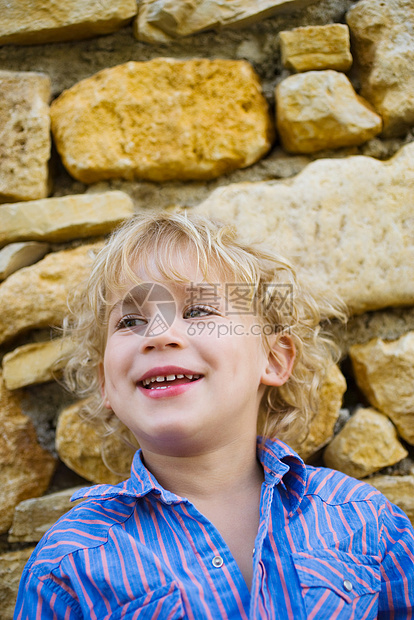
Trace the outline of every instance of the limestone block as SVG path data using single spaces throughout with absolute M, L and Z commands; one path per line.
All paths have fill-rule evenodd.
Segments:
M 334 428 L 339 416 L 339 412 L 342 404 L 342 399 L 346 389 L 346 379 L 335 364 L 329 371 L 324 383 L 321 387 L 319 408 L 318 412 L 310 422 L 308 433 L 302 437 L 293 438 L 289 440 L 289 444 L 297 451 L 304 460 L 308 460 L 314 454 L 323 447 L 327 445 L 334 435 Z
M 130 179 L 135 177 L 155 181 L 199 179 L 210 179 L 238 168 L 243 168 L 257 161 L 270 149 L 273 132 L 273 128 L 259 80 L 251 65 L 245 61 L 196 59 L 181 61 L 170 58 L 158 58 L 147 62 L 131 62 L 104 70 L 93 76 L 78 83 L 58 97 L 51 106 L 52 129 L 57 147 L 70 174 L 85 183 L 119 177 Z
M 64 409 L 59 416 L 56 432 L 56 446 L 60 459 L 71 469 L 88 480 L 97 483 L 115 484 L 129 477 L 131 464 L 134 452 L 118 435 L 112 435 L 105 437 L 105 430 L 102 423 L 98 420 L 88 421 L 81 415 L 82 402 L 78 402 Z
M 7 389 L 12 390 L 26 386 L 50 381 L 57 377 L 64 366 L 64 359 L 72 353 L 73 345 L 69 338 L 58 338 L 48 342 L 42 342 L 32 343 L 18 347 L 11 352 L 6 354 L 3 359 L 3 377 Z
M 82 487 L 76 487 L 67 489 L 41 497 L 26 500 L 18 504 L 15 509 L 12 527 L 9 531 L 8 542 L 37 542 L 52 526 L 56 521 L 73 507 L 84 500 L 81 500 L 71 503 L 70 499 L 75 492 Z
M 0 251 L 0 280 L 3 280 L 16 271 L 23 267 L 28 266 L 36 262 L 40 259 L 47 253 L 49 246 L 47 243 L 33 242 L 22 242 L 20 243 L 11 243 L 2 249 Z M 0 219 L 3 227 L 3 222 L 2 217 L 4 212 L 0 212 Z M 0 237 L 2 233 L 2 228 L 0 231 Z
M 351 312 L 356 313 L 392 306 L 414 305 L 414 281 L 413 274 L 414 254 L 414 144 L 408 144 L 391 159 L 384 162 L 368 157 L 356 156 L 340 159 L 321 159 L 311 163 L 295 177 L 286 180 L 251 183 L 240 183 L 218 188 L 193 210 L 234 224 L 246 241 L 264 240 L 277 251 L 291 258 L 311 287 L 316 291 L 326 288 L 336 290 L 349 305 Z
M 7 390 L 0 374 L 0 426 L 2 430 L 0 437 L 0 533 L 6 532 L 11 525 L 15 506 L 21 501 L 42 495 L 48 487 L 56 465 L 56 461 L 52 455 L 38 445 L 35 429 L 30 419 L 22 413 L 18 397 Z
M 53 325 L 60 325 L 63 318 L 67 313 L 67 297 L 70 290 L 80 284 L 88 275 L 95 253 L 103 246 L 100 242 L 58 252 L 51 253 L 34 265 L 24 268 L 13 274 L 0 285 L 0 344 L 23 332 L 36 328 L 41 328 Z
M 352 56 L 350 50 L 350 43 L 349 30 L 346 25 L 337 23 L 320 26 L 306 26 L 279 32 L 280 39 L 282 62 L 286 68 L 299 72 L 313 70 L 325 70 L 330 69 L 338 71 L 346 71 L 352 66 Z
M 395 341 L 387 342 L 377 337 L 366 343 L 353 345 L 349 351 L 357 383 L 371 405 L 386 414 L 393 422 L 397 428 L 400 436 L 408 442 L 414 445 L 414 330 Z
M 143 41 L 151 43 L 167 43 L 179 37 L 195 34 L 204 30 L 243 27 L 249 25 L 279 12 L 296 10 L 315 2 L 315 0 L 257 0 L 253 2 L 246 0 L 232 0 L 232 2 L 226 2 L 222 0 L 179 0 L 140 0 L 138 16 L 134 22 L 134 33 L 137 39 Z
M 115 32 L 130 21 L 137 11 L 136 0 L 81 0 L 72 0 L 68 2 L 62 2 L 58 0 L 49 0 L 43 3 L 30 0 L 0 0 L 0 10 L 2 17 L 0 24 L 0 45 L 7 44 L 34 44 L 50 42 L 58 42 L 76 39 L 90 38 L 100 34 Z
M 414 475 L 397 476 L 383 475 L 378 475 L 365 480 L 372 485 L 387 497 L 387 499 L 402 509 L 406 513 L 414 528 Z
M 20 550 L 4 553 L 0 555 L 0 607 L 2 614 L 1 616 L 2 620 L 12 620 L 19 584 L 24 567 L 33 551 L 35 547 L 32 547 Z
M 18 72 L 0 71 L 0 202 L 19 200 L 31 200 L 45 197 L 48 193 L 48 164 L 51 146 L 50 133 L 49 101 L 51 93 L 50 79 L 46 74 L 31 72 Z M 4 10 L 1 10 L 2 20 L 4 16 Z
M 119 191 L 111 191 L 103 193 L 82 194 L 51 198 L 23 203 L 7 204 L 0 206 L 0 245 L 16 241 L 29 240 L 38 240 L 58 242 L 73 239 L 106 234 L 112 230 L 125 219 L 131 217 L 134 212 L 133 202 L 126 193 Z
M 329 149 L 362 144 L 379 133 L 382 128 L 381 118 L 372 110 L 369 104 L 356 94 L 349 80 L 343 73 L 329 70 L 325 71 L 310 71 L 290 76 L 276 86 L 276 118 L 279 135 L 284 149 L 293 153 L 312 153 L 324 149 Z
M 373 0 L 361 0 L 353 6 L 347 14 L 347 22 L 351 31 L 356 72 L 361 84 L 361 95 L 369 101 L 383 118 L 385 137 L 404 135 L 408 128 L 414 126 L 414 5 L 412 0 L 395 0 L 384 2 Z
M 350 418 L 343 428 L 334 438 L 325 450 L 324 459 L 326 466 L 340 471 L 356 478 L 363 478 L 387 466 L 395 464 L 409 454 L 398 440 L 395 428 L 390 420 L 383 414 L 372 408 L 361 408 Z

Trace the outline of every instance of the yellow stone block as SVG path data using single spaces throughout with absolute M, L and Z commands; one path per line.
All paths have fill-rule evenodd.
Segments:
M 49 106 L 51 91 L 50 78 L 43 73 L 0 71 L 0 202 L 37 199 L 46 197 L 48 193 L 48 164 L 51 148 Z M 0 5 L 0 13 L 3 18 Z
M 213 0 L 140 0 L 138 16 L 134 22 L 134 34 L 138 40 L 150 43 L 167 43 L 180 37 L 196 34 L 205 30 L 244 27 L 281 12 L 298 10 L 318 0 L 254 0 L 233 0 L 229 1 Z
M 328 24 L 321 26 L 306 26 L 279 32 L 280 39 L 282 62 L 285 67 L 297 72 L 313 70 L 325 70 L 329 69 L 346 72 L 352 66 L 352 56 L 350 50 L 349 28 L 343 24 Z
M 414 3 L 410 0 L 391 0 L 380 2 L 376 0 L 361 0 L 353 5 L 346 15 L 346 19 L 351 32 L 353 47 L 355 76 L 361 85 L 360 94 L 371 103 L 384 120 L 383 137 L 405 136 L 414 124 Z
M 236 183 L 221 187 L 211 192 L 206 200 L 194 208 L 195 212 L 217 218 L 236 226 L 240 234 L 246 242 L 263 240 L 277 251 L 293 260 L 301 275 L 313 291 L 336 291 L 345 301 L 353 314 L 389 307 L 414 305 L 414 250 L 412 221 L 414 210 L 414 142 L 402 147 L 391 159 L 384 161 L 364 156 L 322 159 L 312 162 L 294 177 L 284 180 Z
M 59 0 L 49 0 L 42 2 L 31 0 L 0 0 L 0 45 L 9 44 L 34 44 L 50 42 L 58 42 L 75 39 L 89 38 L 102 34 L 114 32 L 129 22 L 137 12 L 137 0 L 70 0 L 66 2 Z
M 119 191 L 91 194 L 82 194 L 51 198 L 23 203 L 5 204 L 0 207 L 0 246 L 11 242 L 26 240 L 32 240 L 58 242 L 74 239 L 107 234 L 124 220 L 132 216 L 134 212 L 134 208 L 132 200 L 126 193 Z
M 414 446 L 414 332 L 412 331 L 393 341 L 386 341 L 376 338 L 366 343 L 353 345 L 349 352 L 352 361 L 355 377 L 358 385 L 372 406 L 376 407 L 390 418 L 396 426 L 401 437 Z
M 358 478 L 365 477 L 385 467 L 396 464 L 409 454 L 398 440 L 396 429 L 390 420 L 383 414 L 372 408 L 361 408 L 351 417 L 342 429 L 334 438 L 324 452 L 324 461 L 327 467 L 339 470 L 348 475 Z
M 319 409 L 317 413 L 310 422 L 308 431 L 304 436 L 289 441 L 290 445 L 297 451 L 304 460 L 308 459 L 323 447 L 327 445 L 334 435 L 334 428 L 337 421 L 342 403 L 343 395 L 346 389 L 346 379 L 335 364 L 329 371 L 324 383 L 321 388 L 320 395 Z
M 361 144 L 381 132 L 382 120 L 371 108 L 369 104 L 357 95 L 348 78 L 342 73 L 330 70 L 324 71 L 310 71 L 293 75 L 280 82 L 276 88 L 276 115 L 278 132 L 284 149 L 293 153 L 312 153 L 325 149 L 330 149 Z
M 45 243 L 35 242 L 27 241 L 29 242 L 11 243 L 0 250 L 0 280 L 4 280 L 10 275 L 19 269 L 30 265 L 36 262 L 46 254 L 49 248 L 49 245 Z M 3 224 L 2 216 L 5 212 L 0 212 L 0 218 Z
M 51 381 L 58 376 L 64 365 L 63 359 L 69 355 L 73 349 L 73 345 L 69 339 L 58 338 L 48 342 L 31 343 L 17 348 L 11 352 L 6 354 L 3 359 L 3 375 L 5 384 L 8 390 L 12 390 L 29 385 L 42 383 Z
M 0 372 L 0 424 L 2 431 L 0 437 L 0 466 L 1 474 L 0 497 L 0 533 L 7 532 L 12 523 L 15 506 L 21 501 L 42 495 L 48 487 L 56 466 L 56 459 L 38 444 L 36 432 L 30 418 L 22 413 L 20 401 L 17 395 L 8 391 L 5 386 Z
M 156 181 L 200 179 L 210 179 L 235 169 L 249 166 L 266 154 L 272 144 L 273 126 L 258 78 L 250 64 L 244 61 L 199 59 L 186 61 L 164 58 L 160 58 L 147 62 L 131 62 L 105 70 L 73 86 L 54 101 L 51 107 L 52 129 L 58 150 L 69 173 L 86 184 L 117 177 L 128 179 L 138 178 Z
M 9 276 L 0 286 L 0 344 L 23 332 L 33 329 L 60 325 L 67 312 L 67 298 L 70 291 L 86 278 L 90 270 L 94 255 L 103 245 L 99 243 L 51 253 L 34 265 L 24 268 Z

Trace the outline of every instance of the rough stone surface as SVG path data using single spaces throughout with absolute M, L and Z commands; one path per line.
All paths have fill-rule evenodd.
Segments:
M 290 440 L 290 444 L 300 455 L 306 461 L 314 454 L 328 443 L 333 438 L 335 425 L 338 419 L 344 393 L 346 389 L 346 380 L 337 366 L 333 366 L 330 370 L 324 383 L 321 389 L 319 408 L 318 412 L 311 421 L 308 433 L 304 439 Z
M 384 136 L 394 136 L 403 135 L 414 123 L 414 5 L 412 0 L 389 0 L 381 3 L 376 0 L 360 0 L 347 14 L 347 21 L 352 35 L 354 56 L 356 63 L 357 74 L 361 84 L 361 95 L 371 102 L 384 120 Z
M 50 381 L 58 376 L 64 365 L 63 359 L 70 355 L 73 347 L 69 339 L 59 338 L 48 342 L 31 343 L 17 348 L 11 352 L 6 354 L 3 359 L 3 377 L 7 389 L 12 390 L 26 386 Z
M 398 506 L 406 513 L 414 528 L 414 475 L 398 476 L 382 475 L 378 475 L 365 480 L 376 488 L 387 497 L 390 501 Z
M 248 166 L 262 157 L 270 149 L 273 133 L 273 128 L 259 80 L 249 63 L 244 61 L 195 59 L 186 61 L 163 58 L 144 63 L 131 62 L 105 70 L 77 84 L 60 96 L 51 106 L 52 129 L 58 150 L 67 169 L 73 177 L 86 183 L 117 177 L 131 179 L 135 177 L 155 181 L 201 179 L 211 179 L 234 169 Z
M 17 505 L 14 514 L 13 523 L 8 536 L 8 542 L 38 542 L 56 521 L 73 507 L 81 502 L 81 500 L 72 503 L 70 500 L 71 496 L 82 487 L 76 487 L 67 489 L 38 498 L 29 499 L 24 501 Z
M 51 149 L 49 108 L 50 90 L 50 78 L 44 73 L 0 71 L 0 202 L 11 200 L 31 200 L 45 197 L 48 193 L 48 163 Z M 3 19 L 4 11 L 0 11 Z
M 178 37 L 186 36 L 206 30 L 230 27 L 243 27 L 265 18 L 277 12 L 297 10 L 316 1 L 314 0 L 259 0 L 253 3 L 248 0 L 235 0 L 228 2 L 221 0 L 182 0 L 178 2 L 174 0 L 140 0 L 138 16 L 134 23 L 134 32 L 137 39 L 143 41 L 153 43 L 166 43 Z
M 401 308 L 390 308 L 380 311 L 363 313 L 361 315 L 350 317 L 347 323 L 346 330 L 341 323 L 332 323 L 329 327 L 344 356 L 347 355 L 351 346 L 355 344 L 363 344 L 376 337 L 388 340 L 394 340 L 414 329 L 414 307 Z
M 59 456 L 64 463 L 71 469 L 88 480 L 97 483 L 115 484 L 129 477 L 132 458 L 134 453 L 118 435 L 104 436 L 105 430 L 95 418 L 92 422 L 86 421 L 80 414 L 82 403 L 75 403 L 62 411 L 59 417 L 56 432 L 56 445 Z
M 350 50 L 349 28 L 343 24 L 329 24 L 321 26 L 309 26 L 301 27 L 288 31 L 279 32 L 281 46 L 282 62 L 286 68 L 296 71 L 323 70 L 329 69 L 346 72 L 352 65 L 352 56 Z
M 61 2 L 57 0 L 50 0 L 46 3 L 33 2 L 33 0 L 0 0 L 0 10 L 2 17 L 0 24 L 0 45 L 7 44 L 31 44 L 87 38 L 116 31 L 130 21 L 137 12 L 136 0 L 90 0 L 86 2 L 82 0 L 72 0 L 68 2 Z
M 134 211 L 132 200 L 128 195 L 121 191 L 103 193 L 83 194 L 34 201 L 26 203 L 9 204 L 0 206 L 1 229 L 0 234 L 0 245 L 14 241 L 31 240 L 40 240 L 58 242 L 73 239 L 105 234 L 109 232 L 124 220 L 132 215 Z
M 34 546 L 26 549 L 0 554 L 0 602 L 1 616 L 2 620 L 12 620 L 21 575 L 25 565 L 34 549 Z
M 390 420 L 383 414 L 372 408 L 361 408 L 352 416 L 342 429 L 329 444 L 324 453 L 324 459 L 326 466 L 336 469 L 356 478 L 363 478 L 387 466 L 395 464 L 409 454 L 398 440 L 395 428 Z
M 382 127 L 382 120 L 371 108 L 369 104 L 356 94 L 349 80 L 343 73 L 328 70 L 326 71 L 310 71 L 291 76 L 280 82 L 276 89 L 276 115 L 277 127 L 282 144 L 287 151 L 295 153 L 313 153 L 321 150 L 362 144 L 379 133 Z
M 2 249 L 0 251 L 0 280 L 3 280 L 16 271 L 23 267 L 28 266 L 36 262 L 40 259 L 47 253 L 49 246 L 47 243 L 33 242 L 22 242 L 20 243 L 11 243 Z M 0 217 L 3 228 L 3 221 L 2 217 L 4 212 L 0 212 Z M 1 229 L 0 235 L 1 237 L 2 230 Z
M 17 396 L 11 393 L 5 388 L 3 380 L 0 375 L 0 424 L 2 431 L 0 438 L 0 534 L 5 532 L 11 527 L 15 505 L 24 500 L 42 495 L 46 490 L 49 484 L 55 468 L 55 459 L 38 444 L 35 430 L 30 419 L 21 412 L 20 402 Z
M 73 44 L 72 42 L 31 46 L 0 46 L 0 67 L 16 71 L 42 71 L 51 76 L 53 98 L 77 82 L 107 67 L 121 64 L 133 60 L 145 61 L 167 55 L 178 59 L 199 58 L 242 58 L 252 62 L 260 74 L 266 95 L 272 101 L 274 87 L 280 76 L 281 70 L 278 32 L 306 25 L 342 22 L 346 11 L 352 6 L 355 0 L 316 0 L 315 3 L 295 12 L 286 11 L 245 28 L 217 32 L 209 30 L 192 36 L 176 39 L 167 46 L 161 44 L 151 45 L 137 41 L 133 36 L 132 27 L 126 27 L 115 33 L 88 40 L 80 40 Z
M 100 248 L 101 243 L 87 245 L 72 249 L 51 253 L 34 265 L 24 268 L 13 274 L 0 285 L 0 344 L 23 332 L 36 328 L 60 325 L 63 318 L 67 312 L 67 298 L 69 291 L 86 278 L 95 253 Z
M 414 144 L 409 144 L 388 161 L 381 162 L 369 157 L 358 156 L 335 160 L 319 160 L 310 164 L 292 180 L 255 183 L 240 183 L 217 189 L 194 210 L 236 224 L 241 235 L 247 240 L 263 240 L 292 259 L 314 289 L 332 288 L 342 296 L 354 314 L 381 308 L 414 304 L 414 280 L 411 273 L 414 260 Z
M 371 405 L 389 416 L 397 428 L 400 436 L 411 444 L 414 444 L 414 330 L 395 341 L 386 342 L 378 337 L 366 343 L 352 346 L 349 351 L 357 384 L 367 398 Z

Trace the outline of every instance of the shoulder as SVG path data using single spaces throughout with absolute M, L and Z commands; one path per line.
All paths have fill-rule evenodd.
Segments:
M 87 490 L 83 494 L 77 493 L 73 499 L 81 498 L 84 500 L 61 517 L 43 537 L 32 554 L 26 568 L 39 576 L 44 576 L 51 572 L 69 556 L 76 552 L 101 546 L 107 544 L 109 532 L 113 527 L 127 521 L 133 512 L 137 499 L 128 494 L 123 494 L 121 490 L 116 487 L 110 487 L 106 485 L 100 485 Z

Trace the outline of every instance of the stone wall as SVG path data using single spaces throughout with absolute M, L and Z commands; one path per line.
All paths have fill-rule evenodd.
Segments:
M 2 436 L 0 443 L 0 606 L 4 620 L 11 617 L 16 586 L 31 547 L 68 506 L 73 487 L 94 482 L 118 482 L 132 457 L 117 440 L 106 441 L 79 416 L 80 403 L 73 402 L 60 385 L 55 362 L 71 348 L 52 328 L 62 324 L 68 291 L 83 278 L 104 236 L 134 212 L 186 207 L 234 222 L 247 239 L 262 239 L 290 256 L 315 287 L 333 288 L 342 295 L 351 311 L 348 327 L 332 326 L 344 352 L 341 367 L 332 369 L 321 392 L 321 406 L 307 437 L 299 437 L 295 446 L 307 460 L 337 468 L 356 477 L 366 478 L 405 510 L 414 522 L 414 138 L 414 7 L 410 0 L 377 3 L 373 0 L 263 0 L 259 2 L 204 0 L 121 0 L 82 2 L 0 0 L 0 357 L 2 364 L 0 391 Z

